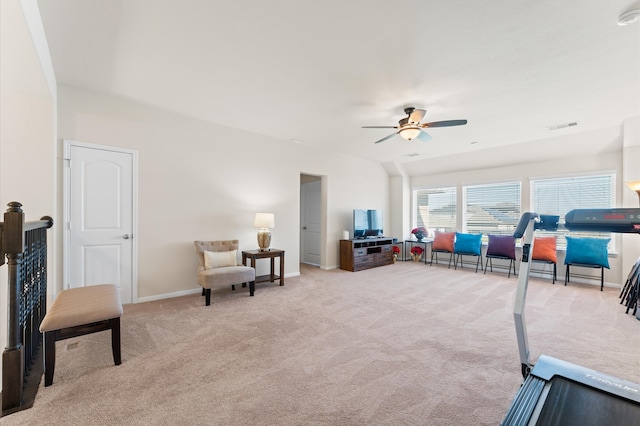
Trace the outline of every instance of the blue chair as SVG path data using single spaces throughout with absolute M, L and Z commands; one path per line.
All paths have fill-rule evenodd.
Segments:
M 482 253 L 481 249 L 482 245 L 481 238 L 482 240 L 482 233 L 478 234 L 462 233 L 456 232 L 454 247 L 454 269 L 457 269 L 458 261 L 463 269 L 463 256 L 473 256 L 478 258 L 476 262 L 476 274 L 479 266 L 483 268 Z
M 608 254 L 607 247 L 610 239 L 600 238 L 576 237 L 566 236 L 567 244 L 565 258 L 564 262 L 566 266 L 565 281 L 565 287 L 570 280 L 570 266 L 601 269 L 601 273 L 600 280 L 601 286 L 600 290 L 603 291 L 604 277 L 604 268 L 609 269 Z

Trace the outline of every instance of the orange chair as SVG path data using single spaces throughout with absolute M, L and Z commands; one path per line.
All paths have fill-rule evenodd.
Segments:
M 456 232 L 447 232 L 435 231 L 435 235 L 434 240 L 432 244 L 431 256 L 431 260 L 430 264 L 433 265 L 434 254 L 436 260 L 436 264 L 438 263 L 437 254 L 440 253 L 448 253 L 450 254 L 448 267 L 450 268 L 453 257 L 454 249 L 454 241 Z
M 557 277 L 557 238 L 554 236 L 550 237 L 535 237 L 533 251 L 531 258 L 532 263 L 536 262 L 553 265 L 552 279 L 552 283 L 555 284 Z

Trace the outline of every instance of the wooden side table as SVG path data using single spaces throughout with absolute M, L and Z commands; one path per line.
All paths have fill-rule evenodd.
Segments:
M 284 259 L 285 251 L 278 249 L 270 249 L 266 251 L 254 250 L 246 251 L 242 251 L 242 264 L 246 266 L 246 260 L 251 259 L 250 266 L 255 268 L 256 259 L 263 259 L 267 258 L 270 259 L 270 274 L 266 275 L 256 276 L 255 283 L 266 282 L 273 282 L 276 280 L 280 280 L 280 286 L 284 286 Z M 280 257 L 279 266 L 280 268 L 279 275 L 275 275 L 275 258 Z

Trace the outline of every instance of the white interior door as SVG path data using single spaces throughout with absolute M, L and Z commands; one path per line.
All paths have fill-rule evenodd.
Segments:
M 317 265 L 321 265 L 321 258 L 320 254 L 321 248 L 321 180 L 314 181 L 302 184 L 302 231 L 303 251 L 302 262 Z
M 134 179 L 135 153 L 100 147 L 81 145 L 70 143 L 67 148 L 69 161 L 68 176 L 68 247 L 65 265 L 68 269 L 66 285 L 69 288 L 108 283 L 116 284 L 120 289 L 122 303 L 132 303 L 134 286 L 134 194 Z

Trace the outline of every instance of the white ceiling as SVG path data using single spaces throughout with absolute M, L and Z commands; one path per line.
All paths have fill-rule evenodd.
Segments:
M 625 118 L 640 115 L 640 21 L 625 27 L 617 26 L 617 17 L 631 8 L 640 8 L 640 1 L 620 0 L 485 0 L 481 1 L 449 0 L 247 0 L 236 2 L 217 0 L 38 0 L 58 82 L 118 96 L 196 118 L 281 139 L 390 164 L 402 164 L 412 174 L 421 174 L 435 166 L 446 167 L 448 158 L 488 161 L 486 167 L 514 161 L 514 157 L 501 158 L 502 147 L 524 157 L 522 149 L 504 147 L 528 141 L 619 126 Z M 391 133 L 394 129 L 361 129 L 365 125 L 394 125 L 404 116 L 403 108 L 408 105 L 428 109 L 424 121 L 468 119 L 467 126 L 429 129 L 431 142 L 406 141 L 397 136 L 377 145 L 373 142 Z M 547 127 L 575 121 L 579 125 L 554 131 Z M 477 155 L 478 150 L 491 150 L 495 155 Z

